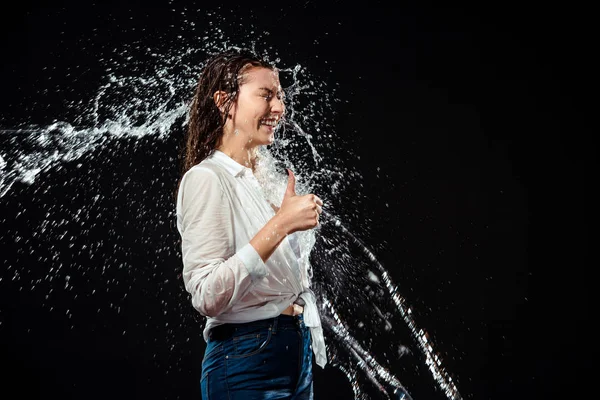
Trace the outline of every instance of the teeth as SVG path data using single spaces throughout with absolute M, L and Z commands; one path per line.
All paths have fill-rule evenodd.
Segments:
M 263 119 L 262 121 L 261 119 L 261 124 L 272 126 L 276 126 L 277 124 L 277 119 Z

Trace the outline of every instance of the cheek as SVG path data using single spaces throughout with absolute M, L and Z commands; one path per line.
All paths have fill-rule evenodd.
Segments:
M 256 107 L 253 112 L 252 115 L 253 120 L 256 122 L 257 122 L 262 118 L 264 117 L 265 113 L 265 109 L 263 108 Z

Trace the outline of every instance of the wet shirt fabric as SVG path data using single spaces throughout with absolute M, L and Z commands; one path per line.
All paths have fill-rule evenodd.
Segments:
M 211 328 L 224 323 L 242 323 L 276 317 L 294 302 L 304 306 L 303 316 L 305 325 L 310 328 L 313 350 L 317 364 L 324 368 L 327 358 L 320 317 L 317 307 L 314 292 L 308 287 L 307 266 L 302 263 L 300 244 L 295 234 L 287 235 L 265 263 L 249 242 L 275 214 L 252 170 L 240 164 L 221 151 L 215 150 L 211 155 L 185 173 L 180 184 L 176 206 L 177 227 L 182 239 L 183 279 L 186 290 L 190 293 L 193 307 L 202 315 L 208 318 L 202 335 L 207 343 Z

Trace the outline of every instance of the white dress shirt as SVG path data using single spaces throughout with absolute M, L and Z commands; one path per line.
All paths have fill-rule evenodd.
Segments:
M 304 323 L 311 331 L 313 351 L 318 365 L 324 368 L 327 358 L 321 323 L 314 293 L 309 287 L 308 256 L 303 250 L 297 236 L 298 232 L 286 236 L 265 263 L 249 242 L 275 214 L 259 182 L 251 169 L 240 164 L 218 149 L 211 155 L 185 173 L 180 184 L 176 206 L 177 227 L 182 239 L 183 279 L 186 290 L 190 293 L 193 307 L 208 320 L 202 335 L 207 343 L 210 328 L 226 323 L 240 323 L 276 317 L 291 304 L 296 303 L 304 306 Z

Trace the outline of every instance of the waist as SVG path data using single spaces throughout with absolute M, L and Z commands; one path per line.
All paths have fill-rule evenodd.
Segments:
M 303 306 L 302 306 L 298 304 L 294 303 L 281 312 L 281 314 L 286 315 L 295 316 L 303 313 Z
M 243 335 L 250 332 L 254 332 L 258 329 L 271 329 L 275 327 L 278 329 L 299 329 L 304 326 L 303 315 L 299 314 L 294 316 L 285 314 L 282 313 L 276 317 L 242 323 L 227 323 L 218 325 L 211 328 L 208 334 L 208 337 L 213 340 L 224 340 L 236 335 Z

